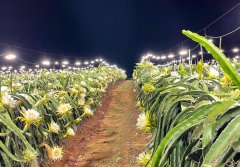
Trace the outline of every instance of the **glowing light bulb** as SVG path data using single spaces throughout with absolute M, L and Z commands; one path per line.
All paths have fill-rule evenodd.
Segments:
M 208 39 L 208 41 L 213 43 L 213 39 Z
M 21 69 L 25 69 L 26 68 L 23 64 L 20 68 Z
M 149 53 L 147 53 L 146 57 L 148 58 L 153 57 L 153 54 Z
M 47 60 L 43 60 L 42 63 L 44 65 L 49 66 L 51 64 L 50 61 Z
M 11 53 L 12 54 L 7 54 L 5 57 L 5 59 L 10 60 L 12 60 L 16 58 L 16 55 Z
M 180 56 L 181 54 L 182 56 L 187 54 L 188 53 L 187 50 L 183 49 L 179 52 Z
M 164 55 L 160 57 L 162 58 L 160 59 L 165 60 L 166 58 L 166 56 Z
M 74 65 L 80 66 L 81 64 L 82 63 L 78 61 L 74 63 L 76 64 Z
M 174 58 L 174 54 L 170 54 L 169 53 L 168 58 Z
M 62 63 L 62 64 L 67 65 L 70 63 L 66 60 L 65 59 Z
M 239 48 L 234 48 L 231 50 L 235 53 L 239 52 Z
M 4 66 L 1 68 L 3 71 L 7 69 L 8 68 Z

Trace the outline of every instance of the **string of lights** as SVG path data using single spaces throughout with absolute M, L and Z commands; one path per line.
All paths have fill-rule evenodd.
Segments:
M 97 58 L 86 57 L 80 56 L 81 57 L 67 55 L 63 55 L 50 52 L 42 51 L 23 47 L 14 45 L 10 45 L 6 43 L 0 42 L 0 46 L 1 45 L 7 48 L 7 51 L 0 55 L 0 59 L 2 57 L 7 61 L 12 63 L 15 59 L 24 64 L 19 66 L 19 68 L 18 68 L 11 66 L 6 66 L 2 65 L 1 68 L 2 71 L 11 70 L 25 70 L 28 66 L 31 71 L 32 69 L 33 68 L 38 69 L 42 68 L 55 69 L 72 69 L 70 68 L 85 69 L 95 67 L 99 65 L 104 65 L 108 67 L 113 67 L 118 69 L 123 70 L 123 69 L 118 68 L 117 65 L 113 65 L 108 62 L 104 59 L 102 57 L 96 56 Z M 34 55 L 42 55 L 43 58 L 42 61 L 34 62 L 24 59 L 22 54 L 20 53 L 16 54 L 16 50 L 17 50 L 34 53 Z
M 153 52 L 148 52 L 143 55 L 141 59 L 141 61 L 147 61 L 145 60 L 151 61 L 149 60 L 158 61 L 164 63 L 163 65 L 179 62 L 183 62 L 186 60 L 192 61 L 192 60 L 197 58 L 198 55 L 208 54 L 208 52 L 204 52 L 201 48 L 199 44 L 195 46 L 192 48 L 186 49 L 183 45 L 190 39 L 188 39 L 174 46 L 169 49 L 167 49 L 161 53 L 171 50 L 169 54 L 160 54 L 162 55 L 151 53 Z M 235 9 L 240 6 L 240 2 L 237 4 L 222 15 L 209 24 L 197 32 L 199 33 L 203 31 L 204 31 L 205 35 L 205 36 L 210 42 L 214 42 L 214 39 L 219 39 L 219 40 L 222 45 L 222 38 L 225 37 L 229 36 L 240 30 L 240 26 L 231 31 L 219 36 L 211 36 L 206 34 L 206 30 L 218 21 L 231 12 Z M 239 55 L 237 55 L 239 52 L 240 51 L 238 47 L 232 47 L 232 49 L 230 50 L 223 50 L 221 47 L 221 51 L 227 53 L 231 53 L 235 54 L 234 57 L 234 58 L 239 59 L 240 57 Z M 173 48 L 180 45 L 182 45 L 182 49 L 179 51 L 172 52 Z M 198 54 L 193 52 L 195 50 L 200 47 L 200 52 L 199 50 Z M 188 56 L 190 56 L 185 59 L 184 57 L 188 55 Z M 166 62 L 167 60 L 167 64 Z
M 1 68 L 2 71 L 7 71 L 12 70 L 16 71 L 21 70 L 21 71 L 26 70 L 27 66 L 28 67 L 31 72 L 33 67 L 35 70 L 43 68 L 52 69 L 86 69 L 95 67 L 99 65 L 104 65 L 108 67 L 115 68 L 119 68 L 117 69 L 125 71 L 124 70 L 117 67 L 117 65 L 112 65 L 109 63 L 104 59 L 100 57 L 94 58 L 89 59 L 88 57 L 65 56 L 53 53 L 46 52 L 30 49 L 17 46 L 9 45 L 4 43 L 0 43 L 0 45 L 4 45 L 4 46 L 8 47 L 8 51 L 0 55 L 0 59 L 2 56 L 5 60 L 9 62 L 13 62 L 14 60 L 18 60 L 18 62 L 22 62 L 23 64 L 19 66 L 19 68 L 11 66 L 6 66 L 2 65 Z M 16 54 L 14 53 L 16 53 L 13 49 L 13 48 L 25 50 L 25 51 L 30 52 L 36 53 L 38 56 L 39 54 L 44 55 L 45 58 L 41 61 L 37 62 L 32 62 L 27 60 Z M 56 58 L 54 62 L 54 57 L 58 57 L 56 62 Z M 73 61 L 72 58 L 78 59 L 74 61 Z M 59 59 L 63 59 L 60 62 Z M 81 59 L 82 61 L 78 60 Z
M 43 68 L 54 69 L 57 67 L 59 67 L 56 69 L 86 69 L 94 67 L 97 65 L 103 65 L 107 67 L 113 68 L 117 68 L 120 70 L 125 71 L 122 69 L 117 67 L 117 65 L 112 65 L 102 58 L 95 58 L 97 59 L 81 62 L 82 61 L 77 61 L 73 64 L 66 60 L 61 61 L 63 62 L 56 61 L 52 63 L 50 62 L 52 61 L 47 60 L 43 60 L 40 64 L 28 62 L 20 58 L 19 58 L 15 55 L 6 55 L 5 58 L 6 59 L 10 61 L 13 61 L 14 59 L 18 59 L 27 64 L 31 63 L 31 65 L 35 65 L 34 68 L 37 69 Z M 11 66 L 2 66 L 1 69 L 2 71 L 11 70 L 14 68 Z M 20 70 L 22 71 L 26 69 L 26 65 L 20 65 L 18 70 Z M 32 66 L 28 69 L 32 70 Z M 17 71 L 17 68 L 15 68 L 15 71 Z M 53 66 L 51 66 L 51 64 L 55 65 Z

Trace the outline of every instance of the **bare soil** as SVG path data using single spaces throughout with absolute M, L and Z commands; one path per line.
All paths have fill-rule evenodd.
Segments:
M 64 159 L 58 162 L 51 162 L 51 167 L 134 167 L 141 166 L 135 161 L 138 154 L 142 152 L 149 137 L 144 133 L 136 129 L 136 122 L 140 111 L 135 107 L 135 99 L 133 91 L 133 81 L 129 80 L 124 80 L 116 83 L 109 88 L 104 96 L 102 106 L 98 108 L 93 117 L 84 120 L 80 126 L 81 127 L 74 137 L 68 138 L 64 145 Z

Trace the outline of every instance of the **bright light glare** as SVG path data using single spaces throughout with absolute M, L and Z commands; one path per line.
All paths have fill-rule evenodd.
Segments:
M 94 61 L 91 61 L 91 64 L 94 64 Z
M 39 65 L 34 66 L 37 68 L 39 68 Z
M 153 56 L 153 54 L 149 53 L 147 53 L 146 58 L 154 57 Z
M 196 58 L 196 55 L 192 55 L 192 58 Z
M 169 58 L 174 58 L 174 55 L 173 54 L 169 54 L 168 57 Z
M 213 39 L 208 39 L 208 41 L 213 43 Z
M 161 56 L 161 59 L 165 60 L 166 58 L 166 56 Z
M 2 69 L 3 71 L 7 69 L 7 67 L 2 67 Z
M 20 68 L 21 69 L 25 69 L 26 68 L 23 64 Z
M 56 60 L 55 65 L 58 65 L 60 63 L 57 61 Z
M 75 64 L 75 65 L 80 66 L 81 64 L 81 62 L 77 61 Z
M 44 60 L 43 59 L 42 64 L 47 66 L 50 65 L 50 61 L 46 60 Z
M 239 52 L 239 48 L 233 48 L 232 52 L 233 51 L 235 53 Z
M 65 61 L 62 62 L 62 64 L 67 65 L 69 64 L 69 62 L 65 60 Z
M 87 61 L 85 61 L 84 64 L 87 65 L 90 63 Z
M 7 54 L 5 57 L 5 59 L 10 60 L 12 60 L 16 58 L 16 55 L 14 54 Z
M 186 55 L 187 54 L 187 50 L 184 50 L 184 49 L 180 51 L 179 54 L 182 55 Z

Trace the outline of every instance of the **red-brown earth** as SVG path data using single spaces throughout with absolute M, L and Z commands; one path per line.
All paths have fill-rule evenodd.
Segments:
M 70 137 L 65 141 L 63 146 L 64 150 L 64 158 L 60 161 L 50 163 L 51 167 L 133 167 L 140 166 L 137 162 L 136 157 L 143 151 L 148 139 L 148 135 L 136 129 L 136 124 L 137 118 L 140 112 L 135 105 L 135 97 L 133 91 L 133 81 L 129 80 L 125 80 L 123 81 L 119 81 L 108 88 L 103 99 L 102 106 L 97 109 L 93 117 L 86 119 L 80 124 L 80 128 L 74 137 L 70 138 Z

